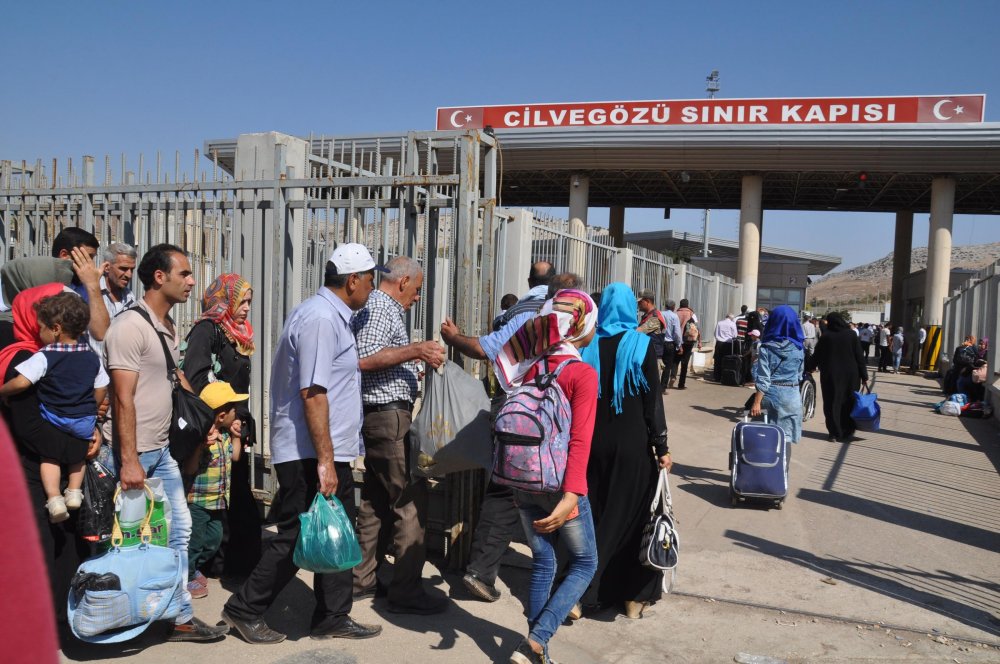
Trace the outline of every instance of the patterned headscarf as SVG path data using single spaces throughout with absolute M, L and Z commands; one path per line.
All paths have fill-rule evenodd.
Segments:
M 12 301 L 13 327 L 15 342 L 0 350 L 0 383 L 4 382 L 5 377 L 11 361 L 18 352 L 25 350 L 35 354 L 41 347 L 42 342 L 39 336 L 39 327 L 35 305 L 42 299 L 56 295 L 64 291 L 64 285 L 60 283 L 50 283 L 23 290 Z
M 546 356 L 555 355 L 568 355 L 579 358 L 580 354 L 572 342 L 584 338 L 594 329 L 597 319 L 597 308 L 589 295 L 579 290 L 565 289 L 557 293 L 555 297 L 545 302 L 538 314 L 526 323 L 508 340 L 495 360 L 496 376 L 501 387 L 508 393 L 520 386 L 531 367 Z
M 248 321 L 236 324 L 234 316 L 246 294 L 252 290 L 251 284 L 238 274 L 232 273 L 225 273 L 216 278 L 207 288 L 202 299 L 202 319 L 212 321 L 221 327 L 228 339 L 234 343 L 239 353 L 250 357 L 254 352 L 253 330 Z

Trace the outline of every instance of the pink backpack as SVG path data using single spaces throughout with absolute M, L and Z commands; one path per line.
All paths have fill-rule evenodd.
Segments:
M 496 415 L 493 426 L 494 444 L 492 482 L 533 493 L 553 493 L 561 490 L 567 463 L 572 414 L 569 401 L 556 379 L 566 366 L 579 360 L 569 359 L 559 364 L 554 371 L 539 375 L 532 381 L 524 384 L 510 393 Z

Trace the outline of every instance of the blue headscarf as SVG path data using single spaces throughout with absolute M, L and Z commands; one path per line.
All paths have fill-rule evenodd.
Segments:
M 761 339 L 762 343 L 772 342 L 778 344 L 787 339 L 801 351 L 803 347 L 804 334 L 796 312 L 790 307 L 786 305 L 780 305 L 772 310 L 769 316 Z
M 582 351 L 582 359 L 589 364 L 601 375 L 600 360 L 599 339 L 614 336 L 625 332 L 616 351 L 612 403 L 616 413 L 622 413 L 622 402 L 625 395 L 636 395 L 649 389 L 642 367 L 650 340 L 647 335 L 637 332 L 636 299 L 632 289 L 625 283 L 613 283 L 603 291 L 599 308 L 596 338 Z

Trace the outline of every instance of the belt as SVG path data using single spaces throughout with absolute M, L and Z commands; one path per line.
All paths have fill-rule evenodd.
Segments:
M 365 415 L 373 413 L 395 410 L 404 410 L 408 412 L 412 412 L 413 406 L 412 402 L 404 400 L 400 400 L 384 404 L 366 405 L 363 406 L 363 412 Z
M 771 384 L 775 386 L 790 387 L 798 387 L 799 383 L 788 383 L 772 382 Z

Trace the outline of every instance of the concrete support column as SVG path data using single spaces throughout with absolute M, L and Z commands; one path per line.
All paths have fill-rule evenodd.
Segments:
M 568 216 L 571 224 L 574 220 L 580 220 L 586 227 L 589 202 L 589 177 L 582 174 L 573 174 L 570 179 L 569 204 Z
M 634 255 L 632 249 L 620 249 L 618 254 L 614 257 L 612 280 L 616 282 L 621 282 L 632 285 L 633 269 L 633 261 Z M 657 293 L 658 297 L 657 302 L 657 306 L 661 306 L 660 296 L 662 295 L 662 299 L 666 299 L 665 294 Z
M 956 183 L 954 179 L 946 177 L 938 177 L 932 181 L 930 224 L 928 244 L 928 258 L 925 289 L 923 322 L 928 325 L 941 325 L 943 321 L 943 303 L 948 294 L 950 275 L 950 263 L 952 248 L 952 229 Z
M 620 248 L 625 248 L 624 234 L 625 222 L 625 210 L 624 206 L 611 206 L 609 212 L 609 233 L 613 242 L 613 246 Z
M 743 285 L 743 303 L 751 309 L 756 308 L 759 260 L 761 242 L 763 177 L 758 175 L 745 175 L 742 179 L 739 244 L 736 280 Z
M 509 222 L 501 219 L 500 223 L 506 223 L 506 249 L 504 259 L 502 276 L 497 287 L 497 292 L 504 294 L 512 293 L 520 297 L 527 289 L 527 279 L 530 271 L 534 217 L 530 211 L 522 209 L 515 209 Z
M 896 215 L 891 292 L 891 302 L 890 319 L 895 326 L 902 326 L 908 331 L 914 321 L 904 319 L 906 312 L 903 291 L 903 282 L 910 270 L 913 228 L 913 211 L 898 211 Z

